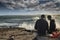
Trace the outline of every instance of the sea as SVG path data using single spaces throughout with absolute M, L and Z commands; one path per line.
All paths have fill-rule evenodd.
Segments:
M 0 16 L 0 28 L 18 28 L 16 27 L 20 28 L 24 28 L 28 30 L 34 30 L 34 27 L 36 22 L 40 17 L 42 15 L 6 15 L 4 16 Z M 60 24 L 59 26 L 60 22 L 60 15 L 52 15 L 55 20 L 56 26 L 56 28 L 60 28 Z M 47 18 L 47 17 L 46 16 L 46 18 Z

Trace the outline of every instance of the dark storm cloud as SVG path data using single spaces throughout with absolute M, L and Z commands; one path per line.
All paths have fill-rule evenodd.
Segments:
M 4 7 L 8 9 L 13 9 L 11 10 L 15 9 L 19 9 L 19 10 L 23 9 L 24 11 L 24 9 L 35 10 L 47 10 L 56 11 L 60 11 L 60 1 L 58 0 L 30 0 L 32 1 L 28 0 L 29 1 L 25 0 L 0 0 L 0 4 L 2 4 L 0 6 Z

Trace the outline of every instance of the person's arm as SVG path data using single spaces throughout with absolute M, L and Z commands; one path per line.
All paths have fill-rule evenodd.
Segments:
M 35 26 L 36 31 L 37 29 L 38 21 L 36 21 Z
M 56 29 L 56 23 L 54 23 L 55 27 L 55 31 Z
M 47 32 L 47 34 L 49 30 L 48 27 L 48 22 L 46 22 L 47 27 L 46 25 Z

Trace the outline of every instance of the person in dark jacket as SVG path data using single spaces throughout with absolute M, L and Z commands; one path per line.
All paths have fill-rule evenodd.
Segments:
M 40 36 L 45 36 L 46 35 L 46 31 L 48 31 L 48 23 L 45 19 L 45 15 L 41 15 L 41 19 L 39 19 L 36 21 L 35 28 L 37 31 L 37 35 Z
M 50 34 L 56 30 L 56 26 L 55 21 L 56 20 L 52 19 L 51 15 L 48 15 L 48 20 L 50 20 L 50 25 L 49 32 Z

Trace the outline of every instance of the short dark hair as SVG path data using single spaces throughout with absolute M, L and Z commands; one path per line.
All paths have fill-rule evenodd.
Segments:
M 51 18 L 51 15 L 46 16 L 49 18 Z
M 49 15 L 47 16 L 48 20 L 51 20 L 52 16 L 51 18 L 51 15 Z
M 41 15 L 41 18 L 45 18 L 45 15 Z

